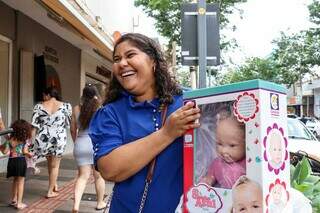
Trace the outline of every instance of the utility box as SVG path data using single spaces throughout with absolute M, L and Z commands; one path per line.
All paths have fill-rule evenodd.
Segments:
M 268 213 L 277 212 L 291 212 L 289 188 L 290 184 L 290 163 L 288 145 L 286 93 L 286 89 L 280 85 L 260 80 L 253 80 L 244 82 L 221 86 L 190 91 L 184 93 L 184 102 L 194 101 L 201 110 L 200 127 L 196 129 L 188 130 L 184 137 L 184 213 L 217 212 L 225 213 L 238 212 L 245 208 L 253 208 L 258 212 Z

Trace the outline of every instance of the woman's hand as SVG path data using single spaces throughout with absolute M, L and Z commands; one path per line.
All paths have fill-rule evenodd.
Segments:
M 166 121 L 162 129 L 165 135 L 165 136 L 169 137 L 172 141 L 178 137 L 182 136 L 188 129 L 197 128 L 201 125 L 195 121 L 200 118 L 200 109 L 194 105 L 196 104 L 192 102 L 188 102 L 188 103 L 178 109 L 169 116 Z

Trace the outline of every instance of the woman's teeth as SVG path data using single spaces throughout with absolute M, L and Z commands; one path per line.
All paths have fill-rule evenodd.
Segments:
M 135 72 L 133 71 L 126 71 L 128 72 L 123 72 L 121 75 L 121 77 L 125 77 L 135 74 Z

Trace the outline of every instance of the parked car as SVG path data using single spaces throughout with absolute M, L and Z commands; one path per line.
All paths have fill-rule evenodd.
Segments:
M 287 117 L 290 118 L 299 118 L 299 116 L 295 114 L 287 114 Z
M 288 124 L 288 135 L 289 139 L 288 148 L 291 153 L 300 152 L 306 153 L 309 156 L 319 161 L 320 161 L 320 143 L 314 135 L 302 122 L 297 119 L 287 118 Z
M 307 128 L 318 138 L 320 137 L 320 121 L 315 118 L 308 118 L 306 119 L 306 123 L 305 123 Z

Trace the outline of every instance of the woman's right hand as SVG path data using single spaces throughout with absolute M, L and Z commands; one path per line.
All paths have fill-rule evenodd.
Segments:
M 181 136 L 188 130 L 193 128 L 197 128 L 201 125 L 195 121 L 200 118 L 200 110 L 198 107 L 194 106 L 195 102 L 188 102 L 183 106 L 178 109 L 169 116 L 166 121 L 162 129 L 165 135 L 165 136 L 169 137 L 172 141 Z

